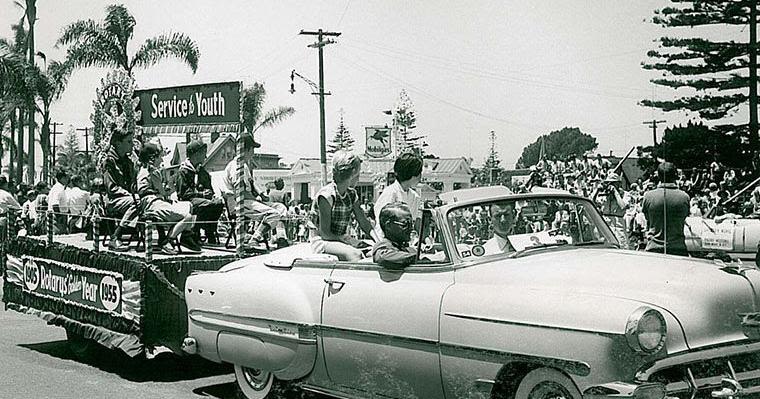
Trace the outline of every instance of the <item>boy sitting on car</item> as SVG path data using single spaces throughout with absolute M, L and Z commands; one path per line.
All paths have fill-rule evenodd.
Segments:
M 411 232 L 412 232 L 414 223 L 409 206 L 401 202 L 393 202 L 384 206 L 379 214 L 379 221 L 384 237 L 382 240 L 375 244 L 372 250 L 373 261 L 378 264 L 386 268 L 400 270 L 415 262 L 417 258 L 417 250 L 409 245 Z

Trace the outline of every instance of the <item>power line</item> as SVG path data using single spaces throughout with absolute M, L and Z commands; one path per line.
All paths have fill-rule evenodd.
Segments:
M 539 87 L 569 91 L 576 94 L 581 93 L 595 95 L 605 97 L 639 100 L 641 96 L 628 95 L 613 93 L 592 87 L 572 86 L 552 81 L 545 81 L 507 76 L 488 71 L 478 70 L 470 70 L 443 65 L 432 65 L 423 63 L 418 59 L 409 57 L 402 60 L 420 64 L 429 67 L 434 67 L 459 73 L 460 74 L 493 80 Z M 374 51 L 357 47 L 357 46 L 348 45 L 346 46 L 376 54 Z M 640 90 L 632 88 L 623 88 L 626 90 Z M 613 90 L 621 90 L 618 88 L 608 87 Z
M 546 125 L 540 125 L 530 124 L 512 121 L 497 117 L 485 114 L 481 112 L 464 107 L 429 93 L 423 90 L 418 88 L 414 85 L 403 80 L 382 72 L 377 71 L 353 61 L 339 55 L 335 55 L 343 61 L 356 67 L 368 72 L 373 73 L 382 78 L 408 87 L 413 91 L 434 100 L 438 102 L 471 114 L 492 120 L 512 125 L 520 125 L 535 128 L 550 129 L 554 128 Z
M 475 64 L 460 62 L 454 62 L 450 59 L 446 59 L 437 57 L 406 52 L 405 51 L 362 42 L 362 43 L 382 50 L 384 55 L 389 57 L 420 64 L 427 66 L 432 66 L 451 70 L 457 72 L 488 78 L 494 78 L 502 80 L 511 80 L 528 83 L 537 81 L 524 78 L 506 76 L 505 75 L 523 72 L 513 70 L 501 71 L 483 70 L 479 64 Z M 596 85 L 588 87 L 581 87 L 580 89 L 592 90 L 596 87 L 618 90 L 629 90 L 639 92 L 645 91 L 645 89 L 624 86 L 600 85 Z M 557 86 L 575 90 L 579 89 L 577 86 L 569 86 L 565 84 L 554 81 L 538 83 L 551 84 Z M 363 48 L 349 42 L 344 45 L 375 54 L 379 51 Z M 591 61 L 596 58 L 590 58 L 575 63 Z M 425 63 L 425 57 L 434 64 Z M 635 51 L 627 51 L 620 54 L 629 54 Z M 533 74 L 528 74 L 528 76 L 539 77 Z M 574 63 L 566 63 L 560 65 L 569 65 Z M 388 52 L 397 54 L 395 55 L 388 54 Z

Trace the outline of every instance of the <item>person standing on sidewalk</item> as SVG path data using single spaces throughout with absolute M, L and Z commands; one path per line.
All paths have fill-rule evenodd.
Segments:
M 647 221 L 648 229 L 646 251 L 678 255 L 688 256 L 687 248 L 685 243 L 684 228 L 685 221 L 690 211 L 689 195 L 676 187 L 676 169 L 672 163 L 664 162 L 658 168 L 658 175 L 660 179 L 659 187 L 646 193 L 643 200 L 642 209 Z

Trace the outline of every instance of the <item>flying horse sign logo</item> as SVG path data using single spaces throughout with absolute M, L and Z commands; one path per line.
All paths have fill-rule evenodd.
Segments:
M 388 156 L 391 152 L 391 129 L 387 127 L 365 127 L 366 135 L 366 152 L 367 156 L 377 158 Z

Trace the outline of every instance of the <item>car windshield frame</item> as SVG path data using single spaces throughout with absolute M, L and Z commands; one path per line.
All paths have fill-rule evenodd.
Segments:
M 533 250 L 556 248 L 585 246 L 589 244 L 619 247 L 619 242 L 607 222 L 599 211 L 589 199 L 570 194 L 565 195 L 554 193 L 550 194 L 521 194 L 468 201 L 453 205 L 441 212 L 441 216 L 447 228 L 450 242 L 453 246 L 448 252 L 449 256 L 454 257 L 461 261 L 498 258 L 511 258 Z M 480 206 L 483 211 L 491 204 L 499 202 L 520 202 L 541 201 L 548 202 L 553 200 L 566 202 L 571 201 L 577 205 L 582 205 L 586 216 L 599 232 L 602 240 L 581 241 L 574 243 L 569 242 L 565 245 L 557 244 L 531 246 L 512 251 L 478 255 L 469 254 L 464 256 L 458 247 L 460 242 L 457 238 L 457 227 L 454 223 L 453 213 L 468 208 Z M 471 245 L 471 249 L 478 245 Z

